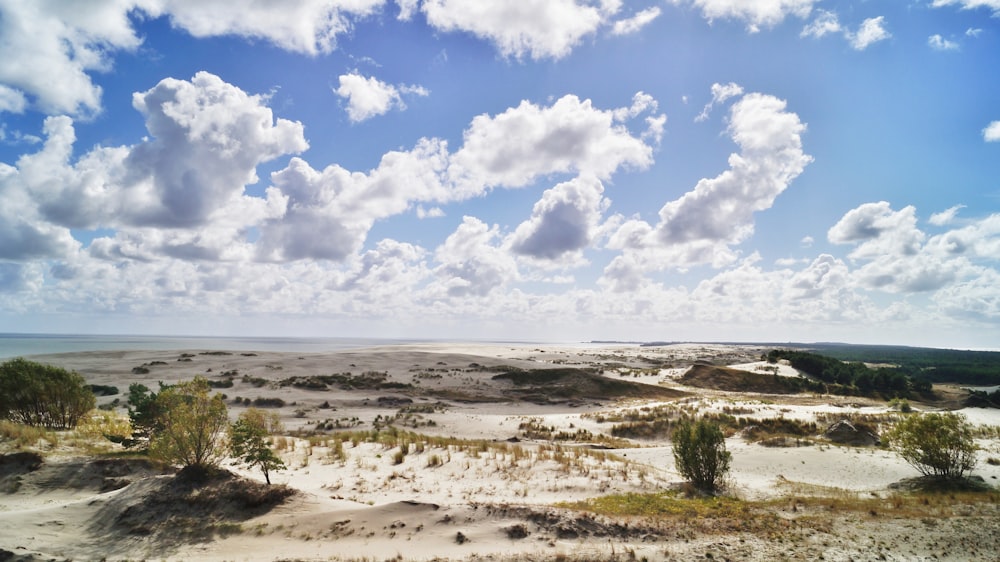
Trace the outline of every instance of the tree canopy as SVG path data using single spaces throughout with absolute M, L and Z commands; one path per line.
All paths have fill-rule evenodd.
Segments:
M 165 462 L 186 467 L 213 468 L 225 457 L 227 449 L 228 411 L 222 396 L 218 394 L 210 395 L 210 387 L 205 377 L 197 377 L 191 381 L 163 388 L 155 398 L 157 416 L 155 430 L 150 437 L 150 456 Z
M 83 415 L 95 407 L 96 399 L 81 375 L 63 368 L 39 363 L 20 358 L 16 358 L 0 364 L 0 417 L 19 423 L 56 429 L 74 428 Z
M 909 397 L 912 392 L 925 393 L 931 391 L 931 384 L 925 380 L 914 380 L 899 368 L 887 367 L 871 368 L 860 362 L 845 362 L 831 357 L 803 351 L 783 349 L 770 351 L 767 356 L 768 361 L 774 363 L 781 359 L 787 360 L 795 368 L 829 385 L 827 391 L 837 394 L 856 394 L 868 396 L 878 394 L 887 398 L 896 397 Z
M 270 471 L 279 470 L 285 468 L 284 462 L 277 456 L 271 447 L 270 435 L 282 431 L 283 427 L 277 414 L 253 408 L 249 408 L 243 412 L 232 426 L 230 432 L 230 441 L 232 454 L 250 468 L 259 468 L 262 472 L 267 483 L 270 484 Z
M 897 424 L 886 436 L 891 447 L 905 460 L 925 476 L 944 479 L 957 479 L 973 469 L 976 463 L 976 452 L 978 448 L 974 441 L 972 425 L 961 415 L 949 412 L 918 414 L 909 416 Z

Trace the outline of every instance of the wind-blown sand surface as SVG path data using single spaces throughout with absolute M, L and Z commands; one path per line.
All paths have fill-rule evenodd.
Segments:
M 734 366 L 753 373 L 770 367 L 757 361 L 766 348 L 725 345 L 580 345 L 576 346 L 437 344 L 381 347 L 317 354 L 203 350 L 100 352 L 37 356 L 31 359 L 77 370 L 92 384 L 118 386 L 120 395 L 101 397 L 99 403 L 124 401 L 129 383 L 174 383 L 200 375 L 216 381 L 233 380 L 233 387 L 223 388 L 233 419 L 254 399 L 281 399 L 279 412 L 289 434 L 278 438 L 278 450 L 289 467 L 271 478 L 300 492 L 271 509 L 249 504 L 210 505 L 227 511 L 217 519 L 194 503 L 171 503 L 175 477 L 142 460 L 83 459 L 67 438 L 45 451 L 42 466 L 0 465 L 0 560 L 161 559 L 165 560 L 608 559 L 612 558 L 769 560 L 776 559 L 1000 559 L 1000 510 L 994 501 L 940 507 L 932 517 L 893 515 L 893 485 L 918 473 L 886 448 L 834 445 L 818 436 L 834 420 L 890 413 L 886 403 L 853 397 L 738 393 L 682 386 L 679 379 L 695 361 Z M 733 457 L 729 494 L 763 507 L 753 521 L 707 520 L 682 516 L 658 520 L 600 517 L 554 505 L 627 492 L 652 493 L 681 487 L 668 439 L 612 439 L 610 417 L 655 408 L 722 413 L 758 420 L 784 418 L 817 423 L 817 432 L 794 446 L 764 446 L 738 431 L 726 440 Z M 497 375 L 511 369 L 559 369 L 592 368 L 600 377 L 566 379 L 562 386 L 537 386 Z M 336 449 L 334 436 L 343 431 L 370 431 L 389 422 L 407 439 L 405 456 L 398 462 L 399 444 L 356 437 Z M 885 502 L 861 511 L 807 501 L 811 496 Z M 966 412 L 976 426 L 1000 426 L 1000 411 L 975 409 Z M 974 474 L 995 487 L 1000 466 L 980 462 Z M 981 460 L 1000 456 L 997 432 L 982 440 Z M 225 469 L 262 483 L 262 474 L 227 462 Z M 781 365 L 779 376 L 799 376 Z

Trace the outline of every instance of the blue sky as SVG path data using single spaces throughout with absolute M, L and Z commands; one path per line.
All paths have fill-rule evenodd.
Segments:
M 86 3 L 0 0 L 0 332 L 39 332 L 549 340 L 835 341 L 997 349 L 1000 318 L 1000 0 L 830 1 L 810 0 L 475 0 L 306 0 L 252 3 L 236 12 L 226 0 L 94 0 Z

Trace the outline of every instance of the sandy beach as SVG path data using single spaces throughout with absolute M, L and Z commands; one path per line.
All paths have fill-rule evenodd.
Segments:
M 99 397 L 99 403 L 122 414 L 128 385 L 137 382 L 152 388 L 201 376 L 219 382 L 232 418 L 254 403 L 277 411 L 287 431 L 274 444 L 288 468 L 272 475 L 272 482 L 296 491 L 286 501 L 267 511 L 231 507 L 224 517 L 169 502 L 172 474 L 141 460 L 85 452 L 82 438 L 70 435 L 33 447 L 45 460 L 39 467 L 0 464 L 0 560 L 418 560 L 789 559 L 862 560 L 997 559 L 1000 555 L 1000 510 L 994 493 L 985 501 L 956 500 L 925 508 L 907 508 L 894 485 L 919 473 L 886 447 L 841 445 L 822 438 L 823 432 L 838 419 L 877 420 L 895 414 L 886 403 L 855 397 L 731 392 L 686 386 L 680 378 L 695 362 L 732 366 L 751 372 L 767 366 L 758 362 L 765 348 L 729 345 L 555 345 L 419 344 L 356 349 L 321 354 L 210 350 L 91 352 L 31 357 L 80 372 L 90 384 L 116 386 L 119 394 Z M 579 509 L 582 501 L 615 494 L 653 494 L 682 488 L 668 439 L 615 435 L 615 420 L 635 419 L 653 412 L 718 413 L 750 420 L 726 437 L 733 464 L 726 495 L 745 509 L 746 518 L 690 515 L 616 518 Z M 971 409 L 964 413 L 982 431 L 980 461 L 972 475 L 995 487 L 1000 481 L 1000 466 L 985 461 L 1000 456 L 1000 410 Z M 813 434 L 766 444 L 752 435 L 754 420 L 786 419 L 816 426 Z M 557 386 L 526 385 L 497 375 L 512 370 L 571 369 L 595 374 Z M 237 477 L 263 483 L 262 475 L 230 461 L 223 465 Z M 2 441 L 3 453 L 14 453 L 14 445 Z M 934 405 L 913 403 L 915 410 L 935 409 Z M 779 376 L 799 376 L 785 365 Z

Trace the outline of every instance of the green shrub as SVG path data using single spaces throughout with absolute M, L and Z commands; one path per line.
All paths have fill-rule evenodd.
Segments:
M 94 394 L 86 384 L 82 376 L 77 373 L 58 367 L 17 358 L 0 364 L 0 418 L 22 424 L 57 429 L 74 428 L 84 414 L 95 408 L 96 402 Z
M 910 416 L 897 423 L 887 436 L 890 446 L 905 460 L 925 476 L 943 479 L 959 479 L 975 467 L 978 447 L 975 443 L 972 425 L 963 417 L 954 413 L 930 413 Z
M 675 428 L 672 438 L 674 459 L 678 471 L 698 489 L 708 492 L 715 492 L 721 489 L 725 477 L 729 470 L 731 455 L 725 448 L 724 435 L 718 425 L 704 419 L 693 422 L 683 418 Z
M 118 387 L 109 385 L 100 385 L 92 384 L 87 387 L 97 396 L 113 396 L 119 394 L 119 390 Z
M 263 408 L 270 407 L 275 408 L 279 408 L 285 406 L 285 401 L 280 398 L 265 398 L 259 397 L 254 399 L 252 403 L 254 407 Z

